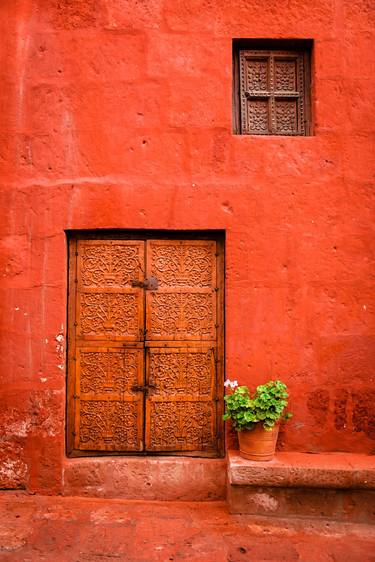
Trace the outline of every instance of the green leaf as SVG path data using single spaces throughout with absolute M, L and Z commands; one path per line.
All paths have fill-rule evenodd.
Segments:
M 261 421 L 266 430 L 271 430 L 277 420 L 286 420 L 291 417 L 291 413 L 284 413 L 287 406 L 287 401 L 288 395 L 286 385 L 280 381 L 269 381 L 268 383 L 258 386 L 255 393 L 251 395 L 247 386 L 243 386 L 237 387 L 235 391 L 225 396 L 224 399 L 226 407 L 226 411 L 222 418 L 226 420 L 231 419 L 234 428 L 238 430 L 251 429 L 257 421 Z

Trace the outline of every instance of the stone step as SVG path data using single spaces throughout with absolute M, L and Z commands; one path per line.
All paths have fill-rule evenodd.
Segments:
M 227 468 L 228 478 L 227 498 L 230 513 L 257 515 L 276 517 L 290 517 L 327 518 L 342 521 L 365 522 L 375 521 L 375 457 L 356 454 L 336 453 L 320 454 L 298 453 L 277 453 L 272 461 L 265 462 L 251 461 L 241 458 L 238 451 L 229 451 Z
M 226 459 L 213 459 L 166 456 L 164 457 L 146 457 L 86 458 L 66 459 L 63 471 L 63 485 L 62 496 L 79 496 L 103 498 L 113 498 L 133 500 L 192 501 L 201 501 L 224 500 L 226 491 Z

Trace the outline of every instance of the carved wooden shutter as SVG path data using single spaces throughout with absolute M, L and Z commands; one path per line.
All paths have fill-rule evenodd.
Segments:
M 146 402 L 146 448 L 150 451 L 214 451 L 217 446 L 217 428 L 215 359 L 217 352 L 217 308 L 216 243 L 212 241 L 175 241 L 153 240 L 147 242 L 147 275 L 158 279 L 158 289 L 146 293 L 147 349 L 146 378 L 150 389 Z
M 240 55 L 240 84 L 241 130 L 242 134 L 279 135 L 306 135 L 306 92 L 304 60 L 304 53 L 292 51 L 260 51 L 241 50 Z
M 75 299 L 71 299 L 71 326 L 69 346 L 69 356 L 76 376 L 70 377 L 69 390 L 72 408 L 68 420 L 74 440 L 72 448 L 80 450 L 109 451 L 142 451 L 143 395 L 131 389 L 133 385 L 143 385 L 143 342 L 144 318 L 144 302 L 142 289 L 131 287 L 131 280 L 143 277 L 144 265 L 144 241 L 81 240 L 73 244 L 72 269 L 77 276 L 70 285 L 76 285 Z

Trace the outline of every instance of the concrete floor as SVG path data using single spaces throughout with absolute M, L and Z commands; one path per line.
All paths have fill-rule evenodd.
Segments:
M 37 562 L 41 561 L 62 562 L 165 562 L 174 561 L 211 562 L 375 562 L 375 529 L 367 525 L 352 525 L 335 522 L 303 520 L 265 520 L 248 516 L 229 515 L 225 502 L 200 503 L 168 502 L 146 502 L 69 497 L 30 496 L 21 493 L 1 492 L 0 497 L 0 562 Z

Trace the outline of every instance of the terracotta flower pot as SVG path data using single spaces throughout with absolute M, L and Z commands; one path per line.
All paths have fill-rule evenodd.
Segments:
M 252 430 L 247 430 L 239 431 L 238 434 L 240 449 L 240 455 L 244 458 L 251 460 L 262 461 L 267 461 L 272 460 L 275 452 L 279 429 L 279 424 L 275 424 L 271 431 L 266 431 L 263 427 L 262 423 L 257 423 Z

